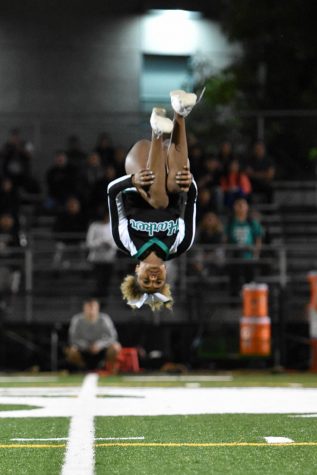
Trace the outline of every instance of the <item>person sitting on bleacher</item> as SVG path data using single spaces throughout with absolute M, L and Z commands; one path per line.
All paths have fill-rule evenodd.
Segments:
M 259 258 L 262 244 L 263 228 L 257 220 L 252 218 L 249 214 L 249 205 L 245 198 L 239 198 L 234 202 L 233 209 L 233 215 L 229 220 L 226 226 L 225 233 L 227 243 L 236 247 L 227 254 L 233 259 L 229 266 L 230 286 L 230 291 L 232 296 L 237 296 L 241 290 L 242 285 L 255 279 L 257 260 Z
M 246 165 L 246 173 L 250 179 L 254 196 L 254 194 L 262 195 L 266 203 L 271 204 L 273 201 L 273 189 L 272 184 L 275 174 L 275 166 L 273 160 L 267 155 L 266 146 L 262 141 L 258 141 L 254 144 L 253 153 Z
M 65 350 L 67 361 L 72 365 L 80 369 L 84 369 L 93 370 L 99 368 L 104 368 L 106 362 L 112 367 L 114 366 L 119 354 L 121 350 L 121 346 L 118 340 L 118 335 L 115 327 L 109 315 L 105 313 L 100 313 L 100 306 L 98 300 L 93 297 L 84 300 L 82 312 L 77 314 L 72 317 L 69 329 L 69 345 Z
M 64 209 L 56 218 L 53 229 L 56 241 L 56 251 L 53 260 L 54 266 L 59 267 L 68 268 L 76 266 L 81 263 L 84 246 L 87 228 L 87 219 L 86 214 L 82 209 L 81 202 L 74 196 L 72 196 L 67 199 Z

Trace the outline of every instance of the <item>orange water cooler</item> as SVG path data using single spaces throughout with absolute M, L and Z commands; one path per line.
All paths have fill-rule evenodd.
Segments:
M 244 356 L 269 356 L 271 353 L 271 320 L 268 314 L 268 286 L 265 284 L 260 284 L 252 283 L 243 285 L 243 315 L 240 321 L 240 354 Z
M 308 279 L 310 286 L 310 300 L 308 308 L 309 318 L 309 330 L 311 349 L 310 368 L 312 372 L 317 372 L 317 271 L 308 273 Z

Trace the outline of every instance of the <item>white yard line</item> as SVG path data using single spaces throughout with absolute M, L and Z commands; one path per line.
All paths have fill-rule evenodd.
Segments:
M 62 437 L 60 438 L 11 438 L 10 441 L 29 441 L 27 442 L 34 441 L 67 441 L 70 439 L 67 437 Z M 98 438 L 94 438 L 94 440 L 105 441 L 110 440 L 108 441 L 125 440 L 143 440 L 146 438 L 142 436 L 140 437 L 108 437 L 102 438 L 104 437 Z
M 93 475 L 95 462 L 94 459 L 94 422 L 95 398 L 97 391 L 97 384 L 98 378 L 97 374 L 90 374 L 85 377 L 82 385 L 78 399 L 72 403 L 77 405 L 76 406 L 70 425 L 68 441 L 64 463 L 62 470 L 62 475 Z
M 11 438 L 10 441 L 17 441 L 21 442 L 28 441 L 28 442 L 33 441 L 67 441 L 68 439 L 68 437 L 64 438 Z

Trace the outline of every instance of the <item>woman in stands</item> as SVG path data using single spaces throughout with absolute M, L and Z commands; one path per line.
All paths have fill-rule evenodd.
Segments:
M 125 166 L 127 175 L 112 181 L 108 187 L 109 209 L 113 236 L 118 248 L 135 258 L 139 261 L 135 269 L 135 275 L 127 275 L 121 285 L 122 296 L 132 308 L 139 308 L 145 303 L 149 304 L 153 310 L 163 307 L 171 308 L 173 302 L 169 285 L 166 282 L 166 270 L 165 261 L 179 256 L 191 247 L 195 232 L 195 206 L 197 194 L 197 188 L 189 169 L 185 119 L 197 102 L 197 98 L 195 94 L 177 90 L 170 93 L 174 116 L 173 121 L 166 117 L 164 109 L 154 108 L 151 115 L 152 141 L 142 140 L 134 145 L 126 157 Z M 164 134 L 171 134 L 168 143 L 164 140 Z

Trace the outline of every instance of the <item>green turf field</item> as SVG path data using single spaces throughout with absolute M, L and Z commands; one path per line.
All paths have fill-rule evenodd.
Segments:
M 97 448 L 96 455 L 97 474 L 125 474 L 129 472 L 140 474 L 220 474 L 296 474 L 316 474 L 317 464 L 317 446 L 270 446 L 264 441 L 264 436 L 276 434 L 291 438 L 297 442 L 317 441 L 317 424 L 313 424 L 307 419 L 295 419 L 288 416 L 250 415 L 203 415 L 199 416 L 167 416 L 138 418 L 134 417 L 118 418 L 97 418 L 96 425 L 97 437 L 107 432 L 114 436 L 125 433 L 134 436 L 143 435 L 145 438 L 143 443 L 129 443 L 109 447 L 109 443 Z
M 91 470 L 95 475 L 114 474 L 178 475 L 189 474 L 255 474 L 317 474 L 317 389 L 317 375 L 305 373 L 298 374 L 240 373 L 198 374 L 174 376 L 164 374 L 109 377 L 99 377 L 97 390 L 93 400 L 95 465 Z M 61 473 L 67 448 L 71 416 L 67 415 L 79 397 L 80 387 L 84 380 L 84 375 L 16 375 L 0 377 L 0 474 L 53 475 Z M 249 389 L 240 389 L 235 392 L 235 388 L 250 388 L 251 393 L 261 387 L 267 392 L 274 388 L 285 388 L 287 396 L 295 407 L 299 393 L 303 394 L 310 410 L 299 406 L 299 412 L 273 414 L 225 413 L 213 413 L 213 406 L 207 414 L 199 414 L 201 400 L 208 408 L 208 396 L 215 393 L 226 396 L 241 394 L 244 398 L 248 393 Z M 155 397 L 167 397 L 164 408 L 168 411 L 175 402 L 171 399 L 177 395 L 180 409 L 190 393 L 189 406 L 195 407 L 197 414 L 187 415 L 119 415 L 131 407 L 132 414 L 148 405 L 151 409 L 151 397 L 155 409 Z M 58 410 L 65 416 L 51 417 Z M 46 416 L 36 417 L 37 411 L 43 411 Z M 200 391 L 205 391 L 203 400 L 199 398 Z M 275 391 L 271 394 L 273 407 Z M 112 407 L 116 415 L 109 415 Z M 272 442 L 271 438 L 283 438 Z

